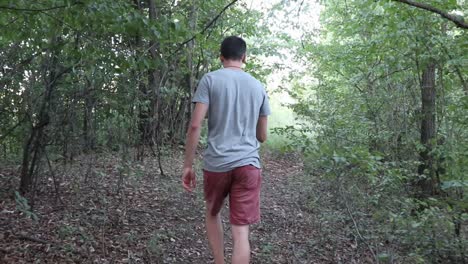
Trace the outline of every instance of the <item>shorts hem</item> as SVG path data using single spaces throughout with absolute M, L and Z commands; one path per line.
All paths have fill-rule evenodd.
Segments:
M 242 220 L 238 221 L 233 219 L 230 219 L 230 223 L 233 225 L 251 225 L 259 222 L 260 220 L 260 218 L 258 218 L 248 221 L 240 221 Z

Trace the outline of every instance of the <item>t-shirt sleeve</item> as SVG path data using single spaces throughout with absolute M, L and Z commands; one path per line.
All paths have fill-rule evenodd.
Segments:
M 271 114 L 271 112 L 269 102 L 268 96 L 265 91 L 263 94 L 263 101 L 260 110 L 260 116 L 267 116 Z
M 205 74 L 200 81 L 193 97 L 192 101 L 193 103 L 197 103 L 197 102 L 209 105 L 209 84 L 208 79 Z

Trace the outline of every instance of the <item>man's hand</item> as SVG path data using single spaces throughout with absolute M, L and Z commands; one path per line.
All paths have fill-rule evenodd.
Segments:
M 182 184 L 185 190 L 189 192 L 191 192 L 195 189 L 196 185 L 196 177 L 195 172 L 194 172 L 192 167 L 188 167 L 183 169 L 182 180 Z

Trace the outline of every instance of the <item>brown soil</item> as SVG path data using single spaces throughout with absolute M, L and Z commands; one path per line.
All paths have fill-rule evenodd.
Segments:
M 14 191 L 18 185 L 18 167 L 0 168 L 0 263 L 212 263 L 204 228 L 204 207 L 201 180 L 194 194 L 185 193 L 180 184 L 181 153 L 165 158 L 166 177 L 159 175 L 155 160 L 148 157 L 144 163 L 129 163 L 125 167 L 117 157 L 101 155 L 83 157 L 68 165 L 59 165 L 52 175 L 48 169 L 42 174 L 34 200 L 34 213 L 38 220 L 33 220 L 25 207 L 15 201 Z M 264 160 L 262 195 L 262 221 L 251 228 L 252 263 L 348 263 L 367 262 L 365 257 L 359 255 L 352 240 L 345 238 L 335 242 L 326 237 L 322 230 L 323 222 L 317 220 L 312 209 L 307 206 L 308 194 L 313 191 L 313 186 L 304 174 L 301 159 L 295 155 L 277 157 L 266 153 Z M 223 211 L 226 235 L 226 255 L 229 260 L 231 249 L 227 207 Z M 59 184 L 59 194 L 57 197 L 53 182 L 54 175 Z M 119 190 L 119 180 L 121 176 L 123 180 Z

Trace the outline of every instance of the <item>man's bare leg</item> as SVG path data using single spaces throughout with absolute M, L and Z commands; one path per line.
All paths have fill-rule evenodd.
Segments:
M 216 264 L 224 264 L 224 249 L 223 228 L 221 218 L 219 212 L 216 216 L 212 216 L 207 209 L 206 214 L 206 224 L 207 234 L 210 246 L 212 250 L 214 259 Z
M 232 260 L 232 264 L 248 264 L 250 260 L 250 255 L 249 232 L 249 225 L 232 225 L 233 248 Z

